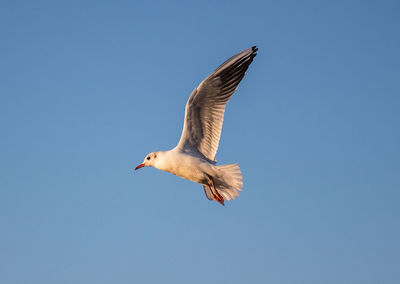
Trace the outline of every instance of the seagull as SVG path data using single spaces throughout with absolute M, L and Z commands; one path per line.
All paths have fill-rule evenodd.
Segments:
M 237 163 L 216 166 L 216 154 L 218 147 L 224 118 L 225 106 L 236 90 L 257 53 L 257 47 L 253 46 L 231 57 L 222 64 L 193 90 L 186 104 L 183 129 L 179 143 L 176 147 L 168 151 L 159 151 L 148 154 L 142 163 L 137 166 L 135 170 L 151 166 L 161 170 L 201 184 L 208 200 L 215 200 L 224 206 L 224 201 L 236 198 L 243 187 L 241 171 Z

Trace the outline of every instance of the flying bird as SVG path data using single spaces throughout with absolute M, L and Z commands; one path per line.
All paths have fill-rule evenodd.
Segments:
M 249 66 L 257 54 L 257 47 L 253 46 L 231 57 L 221 65 L 195 88 L 189 98 L 186 105 L 183 129 L 179 143 L 176 147 L 168 151 L 153 152 L 147 155 L 142 163 L 134 169 L 150 166 L 198 183 L 202 185 L 206 196 L 210 200 L 215 200 L 224 206 L 224 201 L 236 198 L 243 187 L 241 171 L 237 163 L 216 166 L 216 153 L 218 148 L 224 116 L 225 106 L 237 88 Z

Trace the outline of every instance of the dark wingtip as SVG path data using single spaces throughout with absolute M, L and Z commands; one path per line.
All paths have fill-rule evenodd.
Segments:
M 257 54 L 258 48 L 255 46 L 250 47 L 252 48 L 252 52 L 255 57 Z
M 251 47 L 251 53 L 249 55 L 250 60 L 249 61 L 249 66 L 252 61 L 253 61 L 254 57 L 256 57 L 258 49 L 257 46 L 255 46 L 255 45 Z

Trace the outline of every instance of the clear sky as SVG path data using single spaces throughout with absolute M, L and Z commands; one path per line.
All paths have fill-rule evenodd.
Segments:
M 6 1 L 0 5 L 0 284 L 125 283 L 333 283 L 400 283 L 400 36 L 400 1 L 211 1 Z M 223 206 L 207 200 L 200 185 L 151 168 L 133 171 L 148 152 L 173 148 L 180 138 L 186 100 L 193 89 L 224 60 L 253 44 L 259 46 L 259 53 L 228 105 L 217 159 L 221 163 L 240 163 L 246 187 L 239 197 Z

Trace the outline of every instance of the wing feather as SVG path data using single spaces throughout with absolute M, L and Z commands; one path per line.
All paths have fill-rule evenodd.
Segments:
M 202 154 L 210 161 L 215 162 L 215 156 L 218 148 L 223 122 L 225 109 L 225 105 L 236 90 L 240 82 L 243 78 L 249 66 L 257 54 L 257 48 L 253 46 L 231 57 L 222 64 L 195 89 L 190 96 L 186 105 L 184 125 L 180 141 L 177 146 L 184 150 L 191 151 L 195 150 Z

